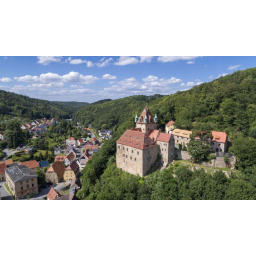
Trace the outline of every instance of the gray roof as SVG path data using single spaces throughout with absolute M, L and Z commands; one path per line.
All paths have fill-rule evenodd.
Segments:
M 55 151 L 62 151 L 62 149 L 60 148 L 56 148 Z
M 29 168 L 25 165 L 15 165 L 10 167 L 9 167 L 5 169 L 6 172 L 10 178 L 14 183 L 32 178 L 37 178 L 38 176 Z

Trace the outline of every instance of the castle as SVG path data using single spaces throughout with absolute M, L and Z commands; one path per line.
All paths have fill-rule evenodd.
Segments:
M 139 117 L 136 115 L 135 119 L 136 127 L 125 131 L 123 135 L 117 140 L 116 144 L 117 150 L 116 157 L 116 161 L 117 167 L 123 170 L 132 174 L 142 176 L 146 175 L 159 156 L 161 160 L 162 164 L 166 165 L 172 161 L 174 157 L 174 139 L 172 134 L 164 133 L 160 132 L 157 128 L 157 117 L 155 114 L 154 118 L 147 107 L 145 107 L 143 111 Z

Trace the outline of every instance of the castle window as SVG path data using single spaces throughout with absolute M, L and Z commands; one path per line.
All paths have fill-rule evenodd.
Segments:
M 118 149 L 120 149 L 120 146 L 118 146 Z
M 124 151 L 124 146 L 123 149 Z
M 127 159 L 127 154 L 126 157 Z
M 125 157 L 125 154 L 123 154 L 123 157 Z
M 148 155 L 150 152 L 151 151 L 148 151 Z
M 130 160 L 132 160 L 132 157 L 130 157 Z
M 137 155 L 139 155 L 139 151 L 137 151 Z
M 128 152 L 128 147 L 127 150 Z
M 134 158 L 134 161 L 136 161 L 136 158 Z
M 133 154 L 133 149 L 132 152 Z

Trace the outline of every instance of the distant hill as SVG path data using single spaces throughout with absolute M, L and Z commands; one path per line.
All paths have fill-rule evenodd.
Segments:
M 52 102 L 45 100 L 36 99 L 2 90 L 0 90 L 0 118 L 8 116 L 12 117 L 16 116 L 31 119 L 35 119 L 45 117 L 48 119 L 51 118 L 71 118 L 73 113 L 88 103 L 72 102 Z
M 96 102 L 90 104 L 96 105 L 94 104 L 99 104 L 111 101 L 111 99 L 103 99 L 105 100 L 100 100 Z
M 177 127 L 187 129 L 207 129 L 227 131 L 230 135 L 241 132 L 245 135 L 248 135 L 249 129 L 256 126 L 256 68 L 252 68 L 246 70 L 234 72 L 233 74 L 196 86 L 186 91 L 179 91 L 172 95 L 164 96 L 157 95 L 153 96 L 133 96 L 116 100 L 95 104 L 91 104 L 81 109 L 74 114 L 74 118 L 81 121 L 86 124 L 90 123 L 97 128 L 101 128 L 103 124 L 107 124 L 108 127 L 116 130 L 119 126 L 128 122 L 129 125 L 134 123 L 134 117 L 136 113 L 140 114 L 147 103 L 150 110 L 153 115 L 158 114 L 158 127 L 164 129 L 165 124 L 172 119 L 176 122 Z
M 78 102 L 72 101 L 68 102 L 62 101 L 52 101 L 52 103 L 55 103 L 60 105 L 65 106 L 71 107 L 73 111 L 76 111 L 90 104 L 86 102 Z

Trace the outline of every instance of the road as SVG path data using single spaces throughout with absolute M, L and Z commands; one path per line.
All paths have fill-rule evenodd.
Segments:
M 12 196 L 10 195 L 8 191 L 7 192 L 4 186 L 5 181 L 0 181 L 0 188 L 2 200 L 13 200 Z
M 14 154 L 16 151 L 17 153 L 17 151 L 13 149 L 6 148 L 2 151 L 5 153 L 5 157 L 1 160 L 6 160 L 7 157 Z

